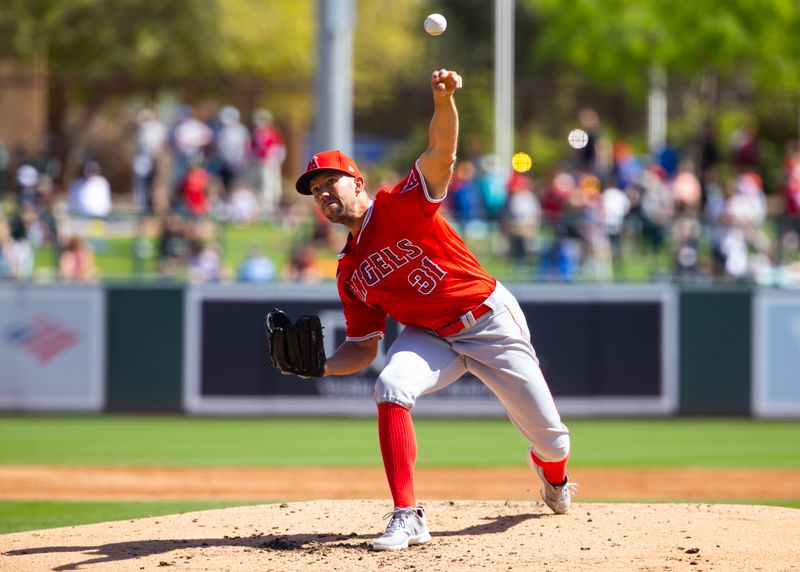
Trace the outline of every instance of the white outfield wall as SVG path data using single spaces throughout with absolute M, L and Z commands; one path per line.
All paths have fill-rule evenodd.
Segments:
M 752 410 L 757 417 L 800 417 L 800 291 L 761 289 L 756 292 L 753 302 L 753 337 Z
M 33 411 L 93 412 L 102 410 L 105 405 L 105 298 L 102 285 L 70 286 L 64 285 L 0 284 L 0 410 Z

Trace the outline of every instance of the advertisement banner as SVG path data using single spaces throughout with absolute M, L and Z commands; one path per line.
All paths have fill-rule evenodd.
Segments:
M 800 417 L 800 291 L 759 290 L 755 297 L 753 308 L 754 315 L 753 324 L 753 413 L 760 417 Z
M 673 413 L 677 406 L 677 340 L 675 296 L 671 286 L 644 286 L 631 287 L 537 286 L 511 287 L 526 315 L 541 366 L 563 415 L 596 415 L 615 414 L 648 415 Z M 329 356 L 345 339 L 345 322 L 334 285 L 249 287 L 201 285 L 187 289 L 185 314 L 186 326 L 184 408 L 191 413 L 309 414 L 318 415 L 368 415 L 374 413 L 373 385 L 383 366 L 385 354 L 402 326 L 390 320 L 374 364 L 355 375 L 308 381 L 278 373 L 268 362 L 263 320 L 266 313 L 278 306 L 294 319 L 304 314 L 319 314 L 324 327 L 326 352 Z M 431 415 L 503 416 L 504 412 L 495 396 L 476 378 L 468 374 L 447 388 L 419 399 L 414 414 Z
M 0 409 L 12 411 L 100 411 L 104 405 L 104 298 L 101 286 L 43 286 L 27 284 L 17 285 L 0 285 Z

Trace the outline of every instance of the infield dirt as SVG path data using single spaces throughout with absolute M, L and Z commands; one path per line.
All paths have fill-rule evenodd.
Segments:
M 395 553 L 371 552 L 371 541 L 384 524 L 380 517 L 387 510 L 384 500 L 324 500 L 220 509 L 169 516 L 4 535 L 0 535 L 0 569 L 11 571 L 46 570 L 152 570 L 170 567 L 181 570 L 343 571 L 390 570 L 454 571 L 467 569 L 560 571 L 679 570 L 745 570 L 788 571 L 800 568 L 800 511 L 788 508 L 734 505 L 678 504 L 625 504 L 577 503 L 568 515 L 554 515 L 541 503 L 526 501 L 430 501 L 426 504 L 433 538 L 430 543 Z
M 353 571 L 394 569 L 444 571 L 462 570 L 613 571 L 731 570 L 800 571 L 800 510 L 775 507 L 720 504 L 613 504 L 577 502 L 568 515 L 553 516 L 543 503 L 530 500 L 476 500 L 481 498 L 538 499 L 536 478 L 526 469 L 417 469 L 418 489 L 423 498 L 460 499 L 422 501 L 428 511 L 433 541 L 395 554 L 370 551 L 371 541 L 387 524 L 380 517 L 390 510 L 382 468 L 163 468 L 0 466 L 0 499 L 100 500 L 125 499 L 363 499 L 300 501 L 213 510 L 176 515 L 0 535 L 0 571 L 57 570 L 151 570 L 174 566 L 180 570 Z M 586 469 L 576 469 L 572 478 L 582 485 L 577 498 L 590 500 L 743 499 L 766 498 L 800 499 L 800 472 L 789 470 L 756 471 L 735 469 Z

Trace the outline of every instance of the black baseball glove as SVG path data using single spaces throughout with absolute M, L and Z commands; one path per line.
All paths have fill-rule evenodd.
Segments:
M 293 324 L 286 313 L 276 308 L 265 316 L 265 325 L 268 345 L 267 350 L 272 364 L 284 374 L 292 374 L 307 378 L 323 376 L 325 367 L 326 359 L 324 348 L 322 328 L 319 317 L 315 315 L 308 315 L 302 316 Z

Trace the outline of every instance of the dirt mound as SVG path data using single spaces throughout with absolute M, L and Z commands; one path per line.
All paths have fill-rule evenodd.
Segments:
M 477 568 L 484 570 L 614 570 L 800 570 L 800 511 L 786 508 L 736 505 L 676 504 L 575 504 L 570 515 L 553 516 L 542 503 L 509 501 L 426 501 L 433 541 L 395 554 L 370 551 L 371 541 L 386 523 L 380 518 L 389 508 L 384 500 L 328 500 L 242 507 L 189 513 L 172 516 L 0 535 L 0 570 L 148 570 L 171 566 L 187 570 L 336 570 L 341 572 L 385 569 L 454 570 Z

